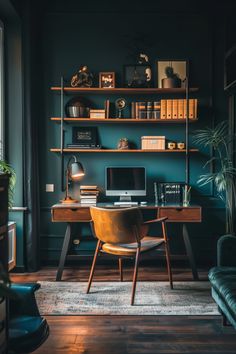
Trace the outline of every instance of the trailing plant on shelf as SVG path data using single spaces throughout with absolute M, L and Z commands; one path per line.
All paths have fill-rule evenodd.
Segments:
M 3 157 L 3 151 L 1 147 L 0 150 L 0 172 L 3 173 L 9 174 L 10 178 L 9 179 L 8 200 L 8 204 L 10 208 L 11 207 L 13 206 L 14 195 L 14 191 L 16 180 L 16 174 L 14 169 L 11 165 L 7 163 Z
M 205 147 L 212 147 L 215 155 L 205 163 L 204 167 L 213 162 L 215 163 L 215 170 L 206 174 L 200 175 L 198 181 L 199 185 L 203 186 L 213 182 L 219 197 L 224 203 L 226 210 L 226 233 L 235 234 L 234 225 L 234 214 L 236 198 L 236 189 L 235 185 L 236 173 L 236 169 L 233 165 L 229 150 L 229 145 L 235 137 L 229 134 L 227 121 L 223 121 L 214 128 L 210 128 L 208 127 L 202 130 L 197 130 L 194 139 L 196 143 Z

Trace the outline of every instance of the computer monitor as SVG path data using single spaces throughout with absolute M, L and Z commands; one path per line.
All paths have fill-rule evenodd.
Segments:
M 127 202 L 131 201 L 132 196 L 146 196 L 146 172 L 145 167 L 107 167 L 106 170 L 105 180 L 106 196 L 119 196 L 121 202 Z

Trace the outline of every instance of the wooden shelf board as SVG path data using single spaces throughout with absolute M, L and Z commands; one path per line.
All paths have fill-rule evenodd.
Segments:
M 185 88 L 174 88 L 170 89 L 164 88 L 97 88 L 99 87 L 84 88 L 64 87 L 64 89 L 63 89 L 65 93 L 84 93 L 101 94 L 105 93 L 108 94 L 140 94 L 170 94 L 185 93 Z M 61 91 L 61 87 L 59 86 L 54 86 L 50 88 L 53 91 Z M 189 88 L 189 92 L 194 92 L 198 91 L 198 88 Z
M 63 121 L 69 123 L 82 122 L 80 123 L 87 122 L 92 123 L 96 122 L 97 123 L 112 123 L 123 124 L 130 123 L 134 124 L 139 123 L 158 123 L 156 124 L 165 123 L 185 123 L 187 119 L 141 119 L 121 118 L 123 119 L 115 118 L 101 119 L 81 118 L 63 118 Z M 61 119 L 60 117 L 50 117 L 51 121 L 54 121 L 60 123 Z M 189 122 L 195 122 L 198 120 L 196 119 L 189 119 Z
M 165 149 L 167 150 L 160 150 L 154 149 L 156 150 L 136 149 L 123 150 L 113 149 L 88 149 L 64 148 L 63 151 L 63 153 L 77 152 L 94 153 L 186 153 L 186 149 L 182 150 L 177 149 L 173 150 Z M 53 148 L 49 150 L 52 152 L 61 152 L 61 149 L 57 148 Z M 200 150 L 196 149 L 189 149 L 189 152 L 197 152 Z

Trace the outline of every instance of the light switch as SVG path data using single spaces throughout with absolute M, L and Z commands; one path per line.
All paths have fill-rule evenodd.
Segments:
M 54 192 L 54 184 L 46 184 L 46 192 Z

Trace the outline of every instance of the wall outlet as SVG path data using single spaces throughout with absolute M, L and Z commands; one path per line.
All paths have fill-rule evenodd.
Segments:
M 54 184 L 46 184 L 46 192 L 54 192 Z

